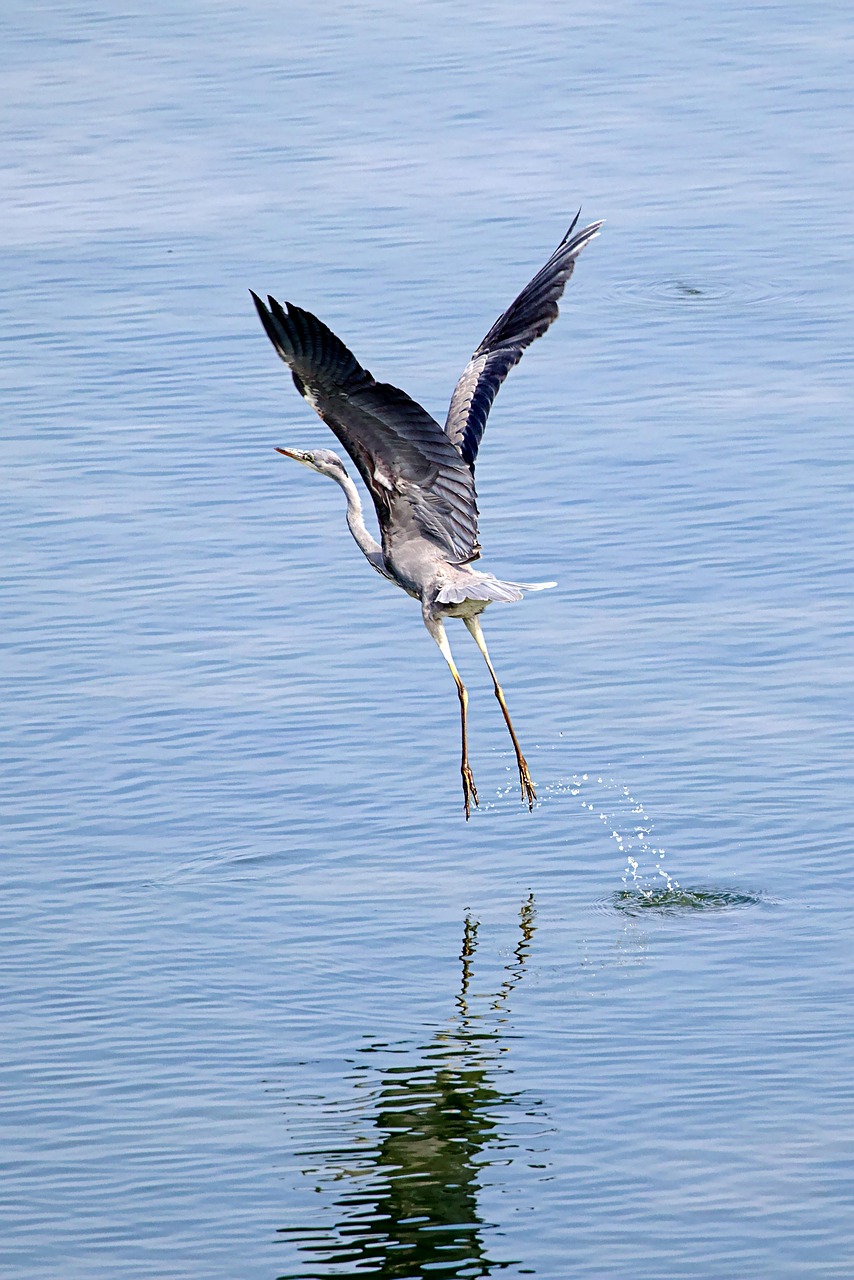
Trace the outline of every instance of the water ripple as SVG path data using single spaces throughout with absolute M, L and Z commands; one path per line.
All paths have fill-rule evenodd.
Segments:
M 604 288 L 602 295 L 643 307 L 712 306 L 734 303 L 747 306 L 756 306 L 787 301 L 802 295 L 795 289 L 767 281 L 724 278 L 717 279 L 705 275 L 697 277 L 688 276 L 651 281 L 639 280 L 635 277 L 620 281 L 613 281 Z
M 651 888 L 624 888 L 615 892 L 597 905 L 603 908 L 613 909 L 627 915 L 657 914 L 667 916 L 673 916 L 706 912 L 718 912 L 735 908 L 769 905 L 772 900 L 760 892 L 743 891 L 732 888 L 718 887 L 695 888 L 671 885 Z

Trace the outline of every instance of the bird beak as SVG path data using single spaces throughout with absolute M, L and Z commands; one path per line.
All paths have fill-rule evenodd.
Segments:
M 285 458 L 293 458 L 293 462 L 301 462 L 303 467 L 309 467 L 310 472 L 312 470 L 311 466 L 306 461 L 305 453 L 302 452 L 302 449 L 280 449 L 277 444 L 275 452 L 284 454 Z

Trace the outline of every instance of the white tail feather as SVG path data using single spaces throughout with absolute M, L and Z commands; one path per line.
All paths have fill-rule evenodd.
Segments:
M 554 582 L 538 583 L 534 584 L 506 582 L 484 573 L 474 573 L 459 580 L 447 583 L 437 594 L 437 603 L 446 604 L 460 604 L 467 600 L 514 602 L 521 600 L 524 592 L 548 589 L 558 585 Z

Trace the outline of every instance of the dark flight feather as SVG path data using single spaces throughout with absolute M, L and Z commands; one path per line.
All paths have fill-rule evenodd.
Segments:
M 284 309 L 273 297 L 268 298 L 268 307 L 252 292 L 261 322 L 280 357 L 289 367 L 297 388 L 332 430 L 357 467 L 373 499 L 383 534 L 401 521 L 405 508 L 421 533 L 442 546 L 451 559 L 461 564 L 478 556 L 476 498 L 472 473 L 440 425 L 427 411 L 398 387 L 377 382 L 324 323 L 308 312 L 288 303 Z
M 444 430 L 467 464 L 473 468 L 488 416 L 498 390 L 509 372 L 521 359 L 525 349 L 546 331 L 558 316 L 558 302 L 573 271 L 575 260 L 583 247 L 598 234 L 601 222 L 593 223 L 573 235 L 578 219 L 577 214 L 555 253 L 494 324 L 476 350 L 458 382 L 452 397 Z

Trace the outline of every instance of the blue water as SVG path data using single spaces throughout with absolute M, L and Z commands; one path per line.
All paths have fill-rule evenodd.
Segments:
M 3 15 L 2 458 L 2 951 L 0 1275 L 22 1280 L 534 1275 L 598 1280 L 848 1279 L 854 1272 L 852 646 L 851 292 L 854 194 L 850 150 L 854 29 L 848 6 L 544 5 L 197 5 L 155 0 L 142 10 L 47 3 Z M 471 696 L 471 753 L 482 809 L 463 822 L 456 693 L 413 603 L 370 571 L 349 538 L 339 490 L 272 452 L 333 443 L 276 360 L 250 305 L 249 286 L 316 310 L 379 378 L 400 384 L 441 418 L 458 372 L 493 320 L 552 251 L 578 204 L 607 227 L 581 257 L 556 326 L 508 379 L 494 407 L 477 470 L 485 567 L 514 580 L 558 579 L 558 589 L 485 614 L 485 630 L 541 799 L 532 815 L 519 803 L 512 752 L 481 659 L 461 626 L 450 637 Z

